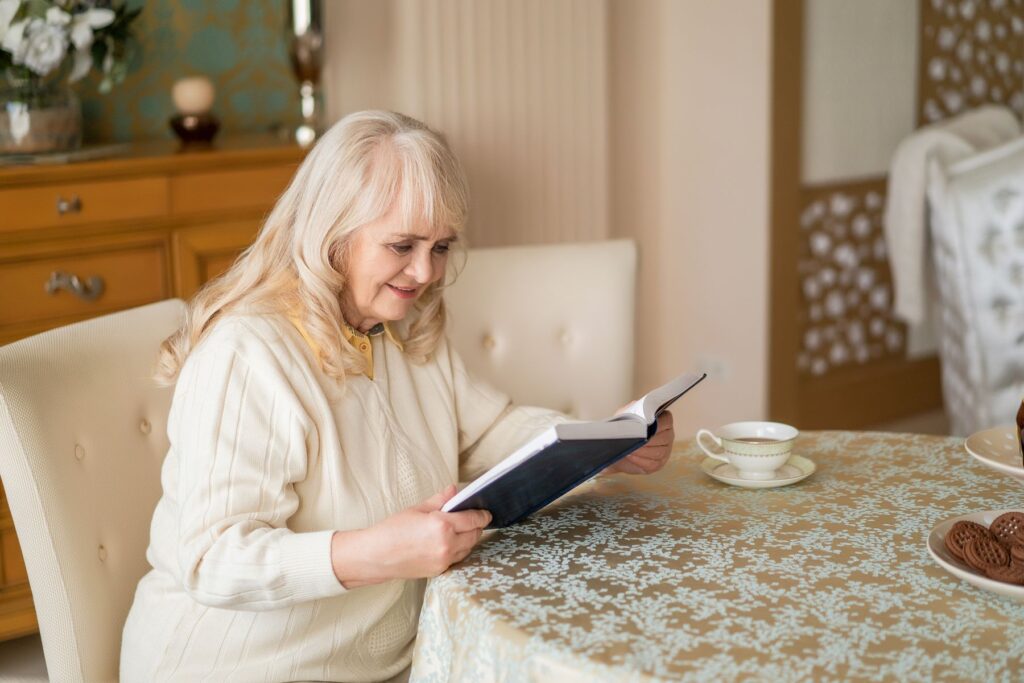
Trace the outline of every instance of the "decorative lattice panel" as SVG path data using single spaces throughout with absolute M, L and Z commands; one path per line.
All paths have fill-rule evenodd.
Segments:
M 932 123 L 985 103 L 1000 103 L 1009 105 L 1019 116 L 1024 114 L 1024 0 L 923 0 L 921 4 L 921 19 L 919 117 L 920 123 Z
M 905 326 L 892 317 L 892 284 L 882 228 L 885 188 L 884 179 L 864 182 L 805 188 L 802 200 L 803 209 L 800 221 L 801 243 L 799 270 L 802 295 L 801 348 L 798 357 L 798 367 L 802 373 L 818 377 L 840 367 L 861 365 L 890 357 L 903 357 L 905 347 Z

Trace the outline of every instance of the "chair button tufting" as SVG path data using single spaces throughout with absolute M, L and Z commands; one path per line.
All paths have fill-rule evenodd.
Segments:
M 139 424 L 139 429 L 141 433 L 147 435 L 151 433 L 152 427 L 151 423 L 146 419 L 142 419 Z
M 496 341 L 494 337 L 489 334 L 485 334 L 482 339 L 482 344 L 484 348 L 489 351 L 493 350 L 496 345 Z
M 561 343 L 566 346 L 570 345 L 572 341 L 572 335 L 567 331 L 563 331 L 559 338 Z
M 85 457 L 85 450 L 83 446 L 76 444 L 74 450 L 75 458 L 80 461 Z
M 98 549 L 98 557 L 101 562 L 105 562 L 107 558 L 107 552 L 106 548 L 101 544 Z

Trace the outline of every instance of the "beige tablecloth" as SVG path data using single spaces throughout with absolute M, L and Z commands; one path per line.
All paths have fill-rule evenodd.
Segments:
M 491 533 L 465 562 L 428 584 L 410 680 L 414 681 L 478 681 L 823 680 L 1024 680 L 1024 604 L 976 589 L 952 577 L 931 560 L 924 543 L 931 528 L 948 517 L 976 511 L 1024 506 L 1024 486 L 975 462 L 963 449 L 962 439 L 873 433 L 821 432 L 801 436 L 796 451 L 817 463 L 818 472 L 799 484 L 776 489 L 746 490 L 717 483 L 698 469 L 702 458 L 692 442 L 680 445 L 664 471 L 649 477 L 617 475 L 590 483 L 520 525 Z

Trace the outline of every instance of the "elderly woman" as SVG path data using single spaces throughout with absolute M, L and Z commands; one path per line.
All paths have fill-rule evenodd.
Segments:
M 337 123 L 309 154 L 253 244 L 232 268 L 194 297 L 183 326 L 163 344 L 159 378 L 176 385 L 168 426 L 170 446 L 162 471 L 163 495 L 154 514 L 147 557 L 153 569 L 141 580 L 124 631 L 121 668 L 123 680 L 382 681 L 407 676 L 425 582 L 468 555 L 490 519 L 487 511 L 440 512 L 460 481 L 481 473 L 539 430 L 566 418 L 548 410 L 511 406 L 508 396 L 472 378 L 444 337 L 443 279 L 467 215 L 467 189 L 460 166 L 442 138 L 419 122 L 395 113 L 362 111 Z M 665 463 L 673 437 L 670 418 L 651 444 L 618 464 L 618 471 L 652 472 Z

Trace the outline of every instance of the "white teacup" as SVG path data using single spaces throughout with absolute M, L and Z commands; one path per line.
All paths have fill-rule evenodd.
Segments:
M 763 480 L 772 478 L 777 470 L 785 464 L 790 457 L 794 442 L 799 433 L 796 428 L 782 423 L 755 421 L 747 421 L 727 424 L 717 429 L 717 434 L 703 428 L 697 432 L 696 439 L 698 446 L 710 457 L 733 465 L 742 479 Z M 713 441 L 720 450 L 714 450 L 703 442 L 705 437 Z

